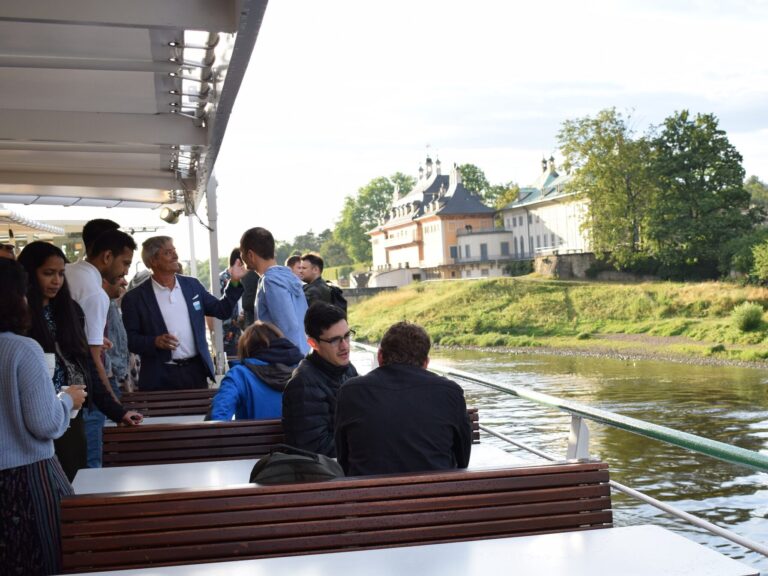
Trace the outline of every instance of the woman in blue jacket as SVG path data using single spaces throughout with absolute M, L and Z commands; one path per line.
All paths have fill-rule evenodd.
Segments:
M 236 420 L 273 419 L 282 417 L 282 393 L 296 365 L 302 360 L 303 356 L 297 347 L 289 341 L 277 327 L 269 323 L 257 321 L 243 331 L 238 344 L 238 354 L 240 362 L 228 371 L 221 383 L 220 388 L 213 400 L 210 416 L 211 420 L 232 420 L 233 414 Z

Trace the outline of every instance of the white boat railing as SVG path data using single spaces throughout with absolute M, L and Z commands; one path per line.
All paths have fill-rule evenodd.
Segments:
M 430 370 L 442 375 L 485 386 L 526 400 L 556 408 L 571 415 L 570 431 L 565 459 L 589 458 L 589 430 L 585 420 L 589 420 L 681 447 L 685 449 L 764 472 L 768 471 L 768 455 L 752 451 L 652 423 L 584 405 L 568 400 L 530 390 L 524 387 L 504 385 L 483 378 L 471 373 L 430 363 Z M 614 481 L 609 481 L 612 488 L 655 507 L 665 512 L 714 534 L 768 557 L 768 546 L 745 537 L 658 500 L 639 491 Z M 481 430 L 510 444 L 549 460 L 562 460 L 563 458 L 521 442 L 481 424 Z M 354 341 L 354 347 L 376 354 L 377 348 Z

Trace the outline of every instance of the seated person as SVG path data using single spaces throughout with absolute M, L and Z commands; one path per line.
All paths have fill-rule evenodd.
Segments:
M 281 418 L 282 412 L 282 394 L 295 367 L 303 358 L 301 352 L 287 339 L 277 327 L 269 323 L 257 321 L 243 332 L 238 343 L 238 354 L 241 361 L 227 372 L 213 401 L 210 417 L 213 420 L 231 420 L 233 415 L 238 420 Z
M 340 389 L 337 402 L 335 439 L 338 460 L 346 474 L 350 476 L 466 468 L 470 457 L 472 432 L 462 389 L 457 383 L 428 371 L 430 339 L 423 327 L 406 322 L 399 322 L 390 327 L 383 336 L 378 351 L 379 367 L 365 375 L 350 379 Z
M 350 339 L 355 333 L 348 327 L 345 310 L 319 301 L 309 308 L 304 319 L 304 326 L 312 353 L 302 360 L 288 384 L 283 395 L 283 427 L 286 443 L 292 446 L 331 457 L 336 457 L 334 442 L 334 426 L 337 392 L 344 381 L 358 374 L 350 360 Z

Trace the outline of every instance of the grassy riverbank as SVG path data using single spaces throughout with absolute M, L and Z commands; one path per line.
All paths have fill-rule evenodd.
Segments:
M 736 361 L 763 362 L 768 356 L 768 323 L 764 319 L 755 330 L 744 332 L 735 327 L 731 317 L 734 308 L 747 300 L 768 308 L 768 289 L 714 282 L 689 284 L 663 282 L 628 284 L 559 281 L 530 277 L 420 283 L 382 294 L 351 307 L 350 320 L 361 340 L 377 341 L 390 324 L 405 319 L 424 325 L 437 345 L 448 346 L 508 347 L 537 347 L 581 351 L 631 354 L 636 352 L 648 356 L 706 358 Z

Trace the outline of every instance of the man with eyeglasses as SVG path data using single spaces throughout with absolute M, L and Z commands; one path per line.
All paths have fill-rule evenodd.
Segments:
M 334 427 L 337 394 L 340 387 L 347 379 L 358 375 L 350 360 L 350 341 L 355 332 L 349 328 L 345 312 L 337 307 L 321 301 L 310 306 L 303 321 L 308 343 L 312 351 L 306 358 L 302 360 L 289 381 L 283 394 L 283 426 L 286 443 L 292 446 L 335 458 Z
M 337 399 L 335 443 L 339 462 L 346 474 L 352 476 L 466 468 L 470 457 L 472 433 L 462 389 L 457 383 L 428 371 L 430 344 L 429 336 L 421 326 L 406 322 L 397 322 L 386 331 L 379 345 L 378 356 L 379 367 L 365 375 L 347 381 L 340 389 Z

